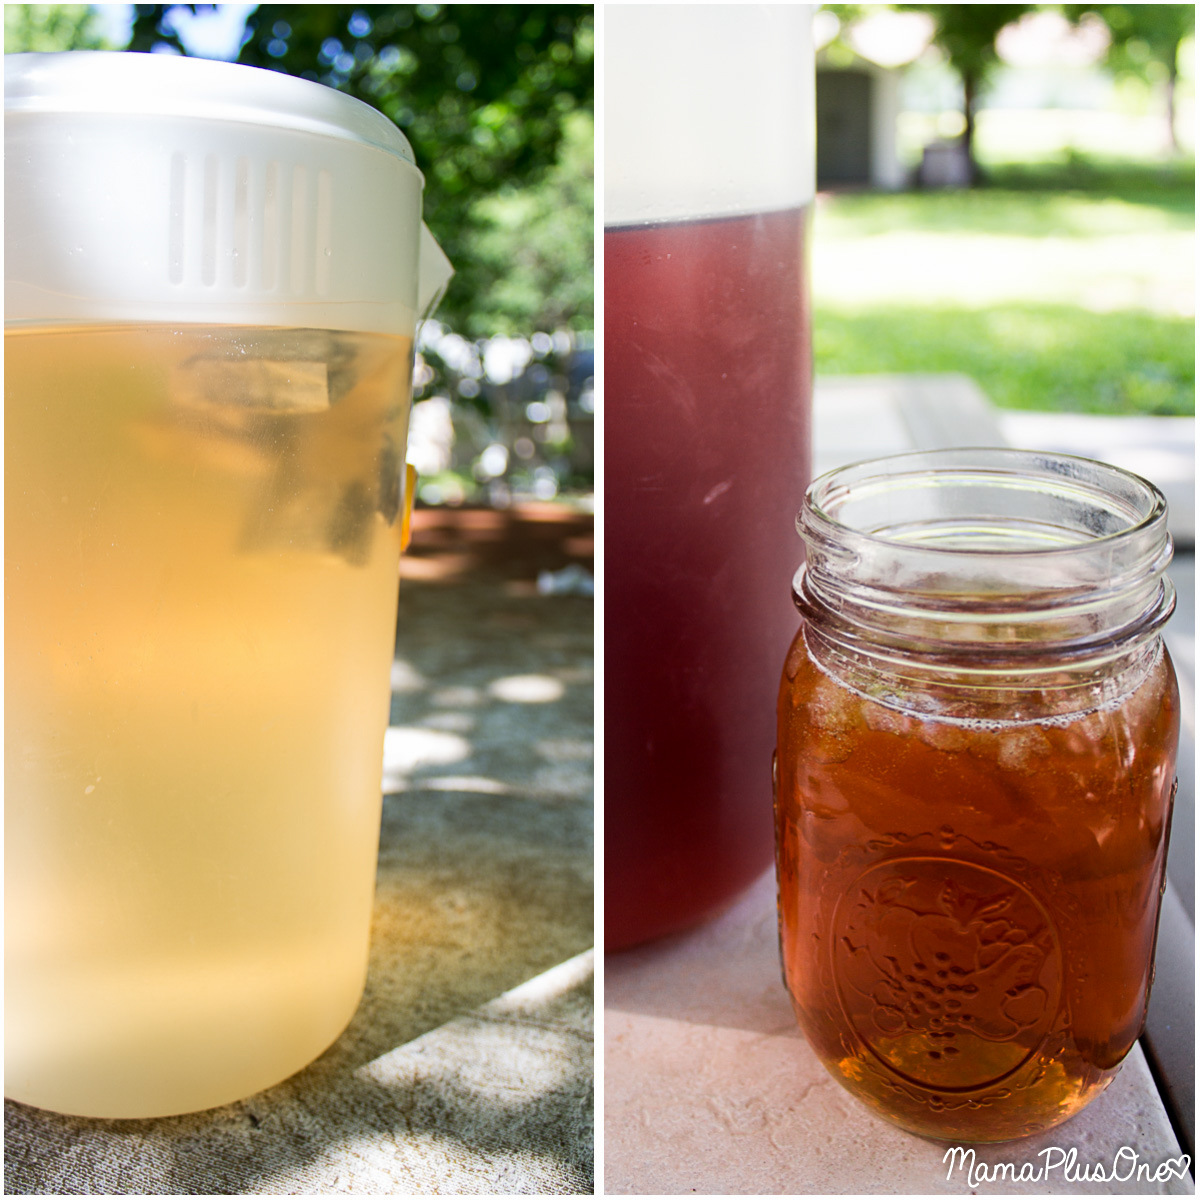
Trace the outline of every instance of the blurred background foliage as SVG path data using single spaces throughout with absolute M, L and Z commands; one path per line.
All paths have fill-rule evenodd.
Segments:
M 825 47 L 827 59 L 847 66 L 854 56 L 853 31 L 886 10 L 924 15 L 930 22 L 929 39 L 932 49 L 958 77 L 961 89 L 961 139 L 976 182 L 981 178 L 974 150 L 975 117 L 985 98 L 991 75 L 1006 66 L 999 48 L 1000 35 L 1034 13 L 1061 14 L 1074 29 L 1101 27 L 1106 45 L 1103 64 L 1114 77 L 1139 84 L 1163 85 L 1167 134 L 1173 151 L 1181 151 L 1175 124 L 1180 54 L 1188 40 L 1194 41 L 1195 11 L 1194 4 L 983 4 L 967 3 L 933 4 L 918 3 L 880 4 L 836 3 L 819 6 L 822 12 L 837 20 L 837 32 Z M 1068 73 L 1075 64 L 1068 60 L 1062 62 Z
M 818 70 L 869 70 L 892 77 L 898 97 L 893 132 L 904 178 L 898 187 L 823 185 L 816 205 L 813 253 L 816 364 L 819 373 L 954 370 L 970 373 L 993 399 L 1004 406 L 1116 413 L 1194 413 L 1195 9 L 1192 4 L 831 4 L 817 7 Z M 427 174 L 427 219 L 459 271 L 421 342 L 411 448 L 428 502 L 465 503 L 590 494 L 593 456 L 593 14 L 588 5 L 243 5 L 229 58 L 318 80 L 373 103 L 405 129 Z M 6 50 L 102 47 L 197 52 L 186 32 L 221 6 L 5 5 Z M 965 145 L 973 187 L 942 190 L 921 182 L 921 154 L 936 142 Z M 907 54 L 894 30 L 871 50 L 861 32 L 894 18 L 927 23 L 927 35 Z M 131 20 L 118 38 L 101 16 L 128 8 Z M 1035 66 L 1005 50 L 1017 39 Z
M 1016 5 L 830 4 L 817 13 L 818 72 L 866 74 L 890 101 L 896 171 L 891 183 L 819 183 L 813 236 L 814 358 L 819 375 L 959 371 L 971 376 L 993 402 L 1005 408 L 1121 415 L 1195 415 L 1195 8 L 1192 4 Z M 928 150 L 957 148 L 970 166 L 956 183 L 925 178 Z
M 550 498 L 565 492 L 586 497 L 592 490 L 593 166 L 594 30 L 590 4 L 267 4 L 244 7 L 244 24 L 226 57 L 250 66 L 286 72 L 336 88 L 379 109 L 407 135 L 425 176 L 424 219 L 456 267 L 455 278 L 418 344 L 413 456 L 422 474 L 421 498 L 431 502 L 504 504 L 523 497 Z M 234 5 L 5 5 L 5 50 L 125 49 L 161 53 L 195 53 L 194 24 Z M 126 8 L 129 19 L 120 35 L 104 17 Z
M 34 52 L 52 52 L 81 49 L 118 49 L 106 32 L 101 16 L 96 6 L 80 4 L 5 4 L 4 9 L 5 53 Z

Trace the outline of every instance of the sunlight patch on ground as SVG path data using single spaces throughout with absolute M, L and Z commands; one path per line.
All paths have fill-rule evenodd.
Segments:
M 500 781 L 480 776 L 440 776 L 421 780 L 419 786 L 424 790 L 497 795 L 509 795 L 513 790 L 507 785 Z
M 435 691 L 430 698 L 430 704 L 439 707 L 474 707 L 483 702 L 483 696 L 479 689 L 471 686 L 450 686 Z
M 396 692 L 409 692 L 421 690 L 429 685 L 424 676 L 411 664 L 401 659 L 394 659 L 391 668 L 391 691 Z
M 532 674 L 503 677 L 492 682 L 488 689 L 491 694 L 500 699 L 511 703 L 535 704 L 555 702 L 563 698 L 565 688 L 561 681 L 547 675 Z
M 472 714 L 461 712 L 440 712 L 431 714 L 421 719 L 420 723 L 423 728 L 434 729 L 463 734 L 471 732 L 475 728 L 476 719 Z
M 495 1170 L 499 1131 L 520 1126 L 556 1105 L 578 1106 L 587 1103 L 587 1089 L 581 1084 L 592 1066 L 594 1044 L 590 1024 L 582 1015 L 594 974 L 594 953 L 590 949 L 561 963 L 479 1007 L 377 1057 L 354 1070 L 356 1079 L 386 1087 L 404 1107 L 407 1127 L 396 1148 L 411 1153 L 419 1137 L 436 1137 L 435 1128 L 447 1127 L 458 1131 L 460 1145 L 441 1148 L 461 1161 L 481 1144 L 489 1148 L 488 1165 Z M 412 1118 L 431 1113 L 438 1115 L 437 1124 Z M 552 1194 L 577 1194 L 573 1188 L 564 1192 L 561 1182 Z M 506 1162 L 515 1156 L 504 1152 Z M 522 1152 L 537 1157 L 536 1150 Z
M 471 746 L 466 739 L 454 733 L 435 730 L 400 726 L 386 730 L 384 742 L 383 787 L 384 792 L 397 790 L 407 785 L 409 774 L 423 767 L 446 765 L 470 758 Z
M 1030 237 L 905 231 L 854 238 L 816 238 L 812 257 L 815 302 L 852 310 L 892 305 L 985 307 L 1008 303 L 1067 304 L 1101 312 L 1138 309 L 1166 315 L 1189 317 L 1195 315 L 1194 235 L 1180 231 L 1084 238 Z

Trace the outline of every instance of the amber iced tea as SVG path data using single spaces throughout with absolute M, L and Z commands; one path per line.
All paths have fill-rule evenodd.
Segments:
M 1120 703 L 1051 724 L 972 725 L 903 711 L 861 696 L 821 671 L 809 657 L 802 632 L 793 646 L 781 692 L 777 823 L 782 943 L 786 974 L 801 1026 L 824 1063 L 867 1103 L 914 1131 L 962 1140 L 993 1140 L 1033 1133 L 1072 1115 L 1108 1084 L 1141 1029 L 1148 992 L 1171 797 L 1180 705 L 1168 661 L 1159 653 L 1134 692 Z
M 917 1133 L 954 1140 L 997 1141 L 1042 1131 L 1072 1116 L 1108 1085 L 1142 1029 L 1148 999 L 1173 795 L 1180 698 L 1159 631 L 1174 605 L 1163 573 L 1171 553 L 1161 496 L 1143 480 L 1086 460 L 996 450 L 939 452 L 847 467 L 814 483 L 798 521 L 809 555 L 793 589 L 803 620 L 785 664 L 778 705 L 776 825 L 780 934 L 785 980 L 803 1031 L 831 1074 L 878 1113 Z

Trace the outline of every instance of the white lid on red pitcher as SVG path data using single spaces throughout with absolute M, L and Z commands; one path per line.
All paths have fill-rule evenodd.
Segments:
M 604 8 L 603 23 L 606 68 L 605 107 L 604 221 L 608 226 L 767 212 L 802 207 L 815 195 L 815 126 L 812 6 L 782 4 L 610 5 Z
M 272 71 L 179 56 L 96 52 L 5 56 L 5 321 L 167 322 L 314 327 L 411 334 L 418 318 L 449 279 L 449 265 L 421 223 L 422 178 L 407 139 L 381 112 L 332 88 Z

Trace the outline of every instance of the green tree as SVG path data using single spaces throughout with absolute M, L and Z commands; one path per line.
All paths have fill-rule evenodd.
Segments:
M 1182 41 L 1195 32 L 1195 5 L 1189 4 L 1141 4 L 1063 5 L 1067 18 L 1077 23 L 1087 14 L 1094 14 L 1104 21 L 1111 38 L 1107 64 L 1116 74 L 1131 74 L 1153 83 L 1161 81 L 1165 87 L 1167 116 L 1171 146 L 1177 153 L 1180 148 L 1175 126 L 1179 47 Z
M 530 188 L 506 187 L 477 202 L 472 211 L 476 231 L 471 248 L 470 263 L 494 281 L 490 287 L 476 294 L 474 306 L 466 318 L 465 331 L 478 336 L 494 333 L 513 335 L 560 328 L 591 330 L 593 322 L 593 123 L 589 113 L 578 111 L 567 116 L 559 160 L 540 183 Z
M 997 61 L 995 42 L 1000 30 L 1035 7 L 1031 4 L 986 4 L 952 3 L 948 4 L 901 4 L 894 6 L 900 10 L 924 12 L 931 16 L 935 25 L 933 39 L 946 55 L 950 64 L 962 79 L 964 128 L 962 143 L 968 162 L 972 181 L 978 181 L 980 174 L 974 155 L 975 113 L 980 90 L 988 72 Z
M 86 49 L 110 49 L 100 30 L 98 18 L 92 6 L 84 4 L 5 4 L 4 9 L 4 53 L 37 52 L 55 52 Z
M 250 16 L 238 61 L 316 80 L 373 104 L 405 132 L 426 175 L 425 212 L 427 222 L 458 270 L 438 316 L 460 330 L 481 330 L 472 313 L 487 307 L 508 276 L 512 256 L 474 253 L 478 240 L 494 232 L 498 218 L 493 200 L 542 183 L 553 173 L 572 114 L 590 114 L 593 100 L 593 21 L 591 5 L 533 4 L 405 4 L 395 5 L 261 4 Z M 130 50 L 150 50 L 161 44 L 185 52 L 170 19 L 170 5 L 138 5 Z M 510 288 L 506 323 L 528 322 L 527 329 L 559 314 L 525 289 L 521 303 Z M 588 298 L 571 306 L 573 316 L 590 324 L 591 257 L 587 261 Z M 573 196 L 573 203 L 588 202 L 586 250 L 591 248 L 590 185 Z

